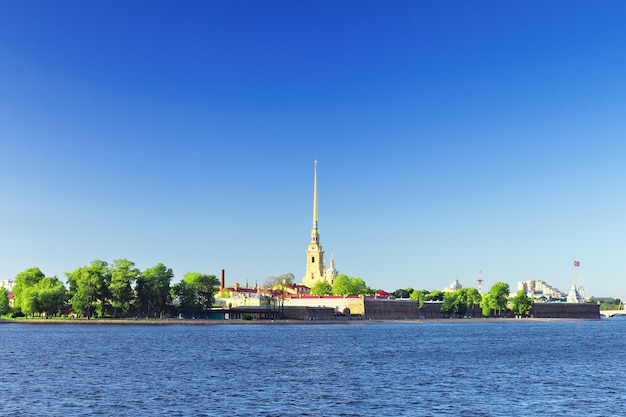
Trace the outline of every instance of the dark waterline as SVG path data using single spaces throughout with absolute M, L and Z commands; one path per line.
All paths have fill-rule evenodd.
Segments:
M 378 325 L 290 325 L 169 326 L 113 325 L 87 326 L 27 326 L 9 323 L 0 327 L 0 347 L 5 363 L 0 378 L 0 408 L 3 414 L 19 416 L 212 416 L 216 415 L 247 416 L 519 416 L 553 415 L 558 416 L 621 416 L 625 414 L 626 398 L 621 382 L 626 370 L 626 320 L 613 319 L 600 321 L 550 322 L 457 323 L 453 326 L 437 323 Z

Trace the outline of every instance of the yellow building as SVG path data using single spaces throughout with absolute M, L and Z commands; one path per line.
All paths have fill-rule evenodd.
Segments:
M 324 262 L 324 252 L 320 242 L 320 238 L 318 226 L 318 210 L 317 187 L 317 160 L 314 163 L 314 185 L 313 208 L 313 224 L 311 232 L 311 240 L 307 248 L 306 254 L 307 258 L 306 265 L 306 271 L 301 284 L 310 288 L 316 283 L 321 281 L 325 281 L 332 285 L 337 272 L 334 266 L 334 259 L 331 259 L 330 267 L 326 270 Z

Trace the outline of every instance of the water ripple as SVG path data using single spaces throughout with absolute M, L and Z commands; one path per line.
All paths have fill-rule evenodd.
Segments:
M 503 323 L 358 325 L 226 326 L 32 326 L 5 324 L 0 327 L 0 347 L 6 358 L 0 380 L 0 410 L 11 416 L 215 416 L 416 416 L 619 416 L 626 407 L 626 396 L 619 383 L 626 370 L 626 320 L 594 322 L 533 322 Z

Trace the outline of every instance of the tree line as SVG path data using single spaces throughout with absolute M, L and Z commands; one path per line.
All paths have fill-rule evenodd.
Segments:
M 80 267 L 66 274 L 69 289 L 56 276 L 48 277 L 37 267 L 29 268 L 16 276 L 13 291 L 15 297 L 13 311 L 9 312 L 14 316 L 44 316 L 48 317 L 64 314 L 81 317 L 162 317 L 166 315 L 189 314 L 204 312 L 212 306 L 215 294 L 219 289 L 219 282 L 215 275 L 192 272 L 185 274 L 181 282 L 172 285 L 173 271 L 161 263 L 141 271 L 133 262 L 126 259 L 117 259 L 110 264 L 101 260 L 94 260 L 88 265 Z M 3 307 L 0 303 L 0 314 L 7 314 L 1 311 Z
M 595 303 L 600 305 L 600 310 L 623 310 L 623 305 L 621 299 L 617 298 L 605 297 L 607 298 L 601 298 L 591 297 L 589 300 L 590 303 Z
M 99 259 L 66 274 L 69 289 L 56 276 L 48 277 L 37 267 L 29 268 L 17 275 L 13 289 L 15 297 L 14 306 L 10 312 L 5 290 L 0 290 L 0 314 L 53 317 L 62 313 L 80 317 L 161 317 L 169 315 L 205 313 L 213 304 L 219 288 L 219 281 L 215 276 L 196 272 L 186 273 L 180 283 L 172 285 L 173 271 L 161 263 L 142 271 L 137 268 L 133 262 L 126 259 L 117 259 L 110 264 Z M 509 297 L 509 284 L 497 281 L 486 294 L 480 294 L 476 288 L 464 288 L 454 291 L 399 289 L 390 294 L 397 298 L 409 298 L 418 302 L 421 309 L 424 302 L 433 301 L 441 302 L 441 313 L 463 317 L 476 306 L 480 306 L 483 316 L 498 315 L 509 309 L 517 316 L 529 315 L 533 300 L 522 290 L 513 297 Z M 311 289 L 311 295 L 373 295 L 376 291 L 367 286 L 363 279 L 340 274 L 334 280 L 332 286 L 326 281 L 317 282 Z M 294 274 L 284 274 L 278 277 L 269 277 L 264 284 L 268 288 L 289 286 L 294 283 Z M 230 296 L 225 288 L 223 297 Z
M 344 274 L 340 274 L 335 277 L 332 285 L 326 281 L 319 281 L 313 285 L 310 291 L 311 294 L 320 296 L 327 295 L 370 295 L 375 293 L 375 290 L 368 287 L 363 279 L 358 277 L 350 277 Z
M 441 312 L 451 316 L 455 315 L 459 317 L 465 316 L 467 312 L 478 306 L 485 317 L 502 315 L 502 313 L 510 309 L 517 316 L 527 316 L 532 308 L 532 299 L 522 290 L 518 291 L 515 296 L 510 297 L 510 286 L 503 282 L 496 282 L 487 293 L 482 294 L 475 288 L 462 288 L 455 291 L 427 290 L 416 290 L 412 288 L 399 289 L 390 294 L 396 298 L 408 298 L 419 302 L 419 308 L 423 308 L 424 302 L 431 301 L 441 302 Z M 373 295 L 376 291 L 367 286 L 363 279 L 350 277 L 340 273 L 335 279 L 332 285 L 324 281 L 317 282 L 311 289 L 311 295 Z
M 475 307 L 479 306 L 484 317 L 500 316 L 509 309 L 515 316 L 528 316 L 532 307 L 532 300 L 522 289 L 510 298 L 510 286 L 503 282 L 496 282 L 487 293 L 482 294 L 475 288 L 462 288 L 456 291 L 426 290 L 416 290 L 412 288 L 399 289 L 390 294 L 396 298 L 408 298 L 419 302 L 419 308 L 423 308 L 424 302 L 431 301 L 441 302 L 441 312 L 448 315 L 462 317 Z M 334 280 L 332 285 L 325 281 L 318 281 L 311 289 L 311 294 L 320 296 L 327 295 L 374 295 L 377 291 L 369 288 L 363 279 L 340 274 Z M 286 274 L 268 283 L 273 284 L 284 282 L 290 285 L 294 274 Z
M 487 293 L 481 294 L 474 288 L 462 288 L 454 291 L 426 290 L 415 290 L 411 288 L 395 290 L 392 295 L 397 298 L 408 298 L 415 300 L 419 303 L 419 308 L 423 307 L 424 302 L 431 301 L 436 301 L 441 302 L 441 312 L 451 316 L 456 315 L 460 317 L 465 316 L 467 312 L 477 306 L 480 306 L 483 316 L 488 317 L 493 315 L 499 316 L 509 308 L 516 316 L 527 316 L 532 308 L 532 299 L 522 290 L 518 291 L 515 296 L 510 297 L 510 290 L 509 285 L 503 282 L 496 282 Z

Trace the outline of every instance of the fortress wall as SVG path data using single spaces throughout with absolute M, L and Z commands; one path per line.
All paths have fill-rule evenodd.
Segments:
M 335 319 L 334 313 L 334 309 L 329 307 L 295 307 L 285 307 L 283 310 L 283 318 L 287 319 L 302 320 L 331 320 Z
M 318 298 L 286 299 L 284 306 L 288 307 L 331 308 L 338 312 L 343 312 L 347 307 L 352 315 L 362 315 L 365 319 L 385 320 L 440 319 L 449 317 L 440 312 L 441 303 L 425 303 L 420 310 L 416 301 L 403 299 L 382 299 L 357 297 L 335 298 Z M 540 318 L 600 319 L 599 305 L 591 303 L 535 303 L 531 312 L 533 317 Z M 467 316 L 479 318 L 483 316 L 479 306 L 467 311 Z M 501 317 L 513 317 L 512 311 L 502 311 Z M 309 313 L 302 313 L 303 319 L 309 319 Z
M 365 311 L 364 318 L 368 319 L 387 320 L 398 320 L 417 319 L 420 317 L 420 313 L 417 302 L 412 300 L 382 299 L 366 299 L 364 301 L 364 307 Z
M 284 306 L 287 307 L 297 306 L 302 307 L 329 307 L 342 314 L 347 307 L 351 314 L 363 315 L 364 311 L 363 301 L 363 297 L 321 297 L 317 298 L 307 297 L 305 298 L 289 298 L 284 300 Z
M 436 319 L 449 318 L 449 316 L 441 312 L 441 303 L 437 302 L 429 303 L 424 303 L 423 307 L 419 310 L 417 301 L 402 299 L 370 299 L 366 298 L 364 301 L 365 313 L 365 318 L 369 319 L 388 320 L 427 319 Z M 476 307 L 467 311 L 467 316 L 474 317 L 482 317 L 482 315 L 480 307 Z
M 420 318 L 429 319 L 433 319 L 444 318 L 444 314 L 440 312 L 441 307 L 441 303 L 424 303 L 423 307 L 420 310 Z
M 425 302 L 423 306 L 420 310 L 420 318 L 427 319 L 434 319 L 449 318 L 449 316 L 441 312 L 441 307 L 442 303 L 431 303 Z M 467 317 L 477 317 L 475 318 L 483 317 L 481 309 L 478 305 L 473 308 L 468 310 L 466 314 Z M 454 315 L 452 316 L 455 318 L 458 316 Z
M 600 305 L 593 303 L 534 303 L 531 312 L 532 316 L 536 318 L 561 318 L 584 319 L 600 319 Z

